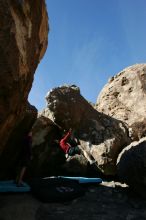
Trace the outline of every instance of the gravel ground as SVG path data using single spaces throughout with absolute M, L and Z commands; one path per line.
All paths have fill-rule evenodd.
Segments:
M 61 203 L 43 203 L 33 197 L 31 193 L 17 194 L 0 194 L 0 220 L 79 220 L 77 219 L 89 220 L 146 220 L 146 200 L 139 197 L 129 190 L 128 186 L 125 185 L 118 182 L 111 181 L 109 182 L 104 182 L 99 185 L 90 186 L 86 187 L 86 191 L 85 195 L 69 202 Z

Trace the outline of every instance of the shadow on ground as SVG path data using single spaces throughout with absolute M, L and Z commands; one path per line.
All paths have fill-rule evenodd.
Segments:
M 76 220 L 80 219 L 87 220 L 122 220 L 146 220 L 146 200 L 141 198 L 129 189 L 129 187 L 124 184 L 118 182 L 110 181 L 106 181 L 99 185 L 92 185 L 84 186 L 86 190 L 85 195 L 69 202 L 61 203 L 43 203 L 33 197 L 31 193 L 19 194 L 0 194 L 0 220 L 59 220 Z

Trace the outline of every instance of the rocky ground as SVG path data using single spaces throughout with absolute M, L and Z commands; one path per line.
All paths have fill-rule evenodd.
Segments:
M 0 194 L 0 220 L 63 220 L 76 220 L 80 219 L 87 220 L 122 220 L 146 220 L 146 200 L 140 198 L 135 194 L 129 190 L 129 187 L 124 184 L 118 182 L 110 181 L 103 181 L 101 185 L 88 186 L 87 190 L 84 196 L 71 201 L 72 202 L 58 203 L 43 203 L 34 198 L 31 194 L 27 193 L 23 194 L 6 194 L 8 195 Z

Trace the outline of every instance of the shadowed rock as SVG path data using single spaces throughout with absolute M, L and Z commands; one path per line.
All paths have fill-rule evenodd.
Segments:
M 142 138 L 139 142 L 134 142 L 130 144 L 130 145 L 123 149 L 118 158 L 117 163 L 118 171 L 118 175 L 122 181 L 129 185 L 130 186 L 138 193 L 146 198 L 146 138 Z
M 60 134 L 60 130 L 57 125 L 54 124 L 50 119 L 43 116 L 40 116 L 36 121 L 33 126 L 32 133 L 33 133 L 32 146 L 33 159 L 29 168 L 29 172 L 28 176 L 32 177 L 45 176 L 58 175 L 62 173 L 60 173 L 61 167 L 61 165 L 63 165 L 65 161 L 65 157 L 64 154 L 60 148 L 57 141 L 61 138 Z
M 26 135 L 31 129 L 33 124 L 37 117 L 37 109 L 33 106 L 28 103 L 27 102 L 25 114 L 22 119 L 16 123 L 14 128 L 4 149 L 3 152 L 0 157 L 0 179 L 4 179 L 9 178 L 14 179 L 12 178 L 16 177 L 18 169 L 20 162 L 22 159 L 20 155 L 21 155 L 23 143 L 24 141 L 24 135 Z

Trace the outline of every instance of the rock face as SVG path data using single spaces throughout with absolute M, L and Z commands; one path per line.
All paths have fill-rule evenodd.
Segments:
M 48 18 L 47 14 L 44 0 L 31 0 L 33 1 L 25 0 L 26 1 L 20 0 L 9 1 L 7 0 L 0 0 L 0 18 L 1 16 L 0 25 L 0 90 L 0 138 L 1 142 L 0 149 L 0 156 L 5 148 L 7 142 L 17 123 L 22 121 L 24 119 L 27 108 L 27 102 L 28 94 L 31 88 L 33 80 L 34 73 L 40 60 L 45 52 L 47 46 L 48 30 Z
M 118 171 L 118 175 L 122 181 L 126 183 L 130 186 L 138 193 L 146 198 L 146 154 L 146 138 L 143 138 L 138 142 L 135 141 L 125 148 L 123 150 L 119 155 L 117 162 Z
M 46 97 L 48 104 L 47 108 L 41 114 L 51 119 L 63 129 L 69 129 L 70 127 L 75 130 L 75 134 L 80 140 L 81 145 L 82 149 L 90 155 L 96 160 L 98 168 L 104 173 L 108 175 L 115 174 L 116 170 L 116 160 L 119 153 L 125 145 L 126 146 L 129 142 L 129 138 L 127 134 L 127 129 L 125 125 L 120 121 L 112 118 L 104 114 L 97 111 L 81 96 L 79 88 L 74 85 L 70 86 L 64 86 L 56 88 L 49 92 Z
M 87 114 L 88 114 L 88 109 L 86 113 L 85 106 L 87 102 L 80 94 L 80 89 L 74 85 L 70 86 L 64 86 L 56 88 L 48 92 L 46 99 L 48 104 L 46 109 L 41 114 L 49 118 L 57 124 L 61 126 L 61 127 L 65 129 L 69 129 L 71 127 L 75 128 L 82 124 L 83 116 Z M 90 104 L 89 106 L 89 111 L 90 109 Z
M 134 140 L 137 140 L 146 135 L 146 64 L 137 64 L 123 70 L 115 76 L 111 78 L 107 85 L 105 85 L 105 86 L 101 92 L 97 100 L 96 108 L 97 110 L 117 119 L 121 120 L 129 125 L 131 138 Z
M 89 167 L 88 162 L 84 156 L 83 155 L 79 155 L 77 154 L 67 159 L 67 161 L 63 166 L 63 170 L 65 173 L 65 175 L 76 176 L 87 176 L 89 175 L 89 171 L 92 171 L 88 169 L 90 168 Z
M 67 159 L 66 158 L 64 153 L 60 147 L 59 145 L 59 141 L 62 137 L 62 130 L 52 121 L 50 119 L 43 116 L 39 116 L 35 122 L 32 129 L 33 137 L 32 141 L 32 145 L 33 159 L 30 166 L 28 170 L 28 176 L 32 177 L 35 176 L 35 177 L 42 176 L 40 177 L 59 175 L 77 175 L 86 176 L 91 174 L 91 170 L 88 163 L 87 159 L 82 155 L 76 155 Z M 92 170 L 93 174 L 94 170 Z
M 43 116 L 40 116 L 36 121 L 33 126 L 32 132 L 33 136 L 32 141 L 32 151 L 33 159 L 30 166 L 28 170 L 29 171 L 28 176 L 33 177 L 43 176 L 60 175 L 61 173 L 61 167 L 65 162 L 65 156 L 64 154 L 58 145 L 58 142 L 55 141 L 61 139 L 60 134 L 60 130 L 57 125 L 56 125 L 49 119 Z

